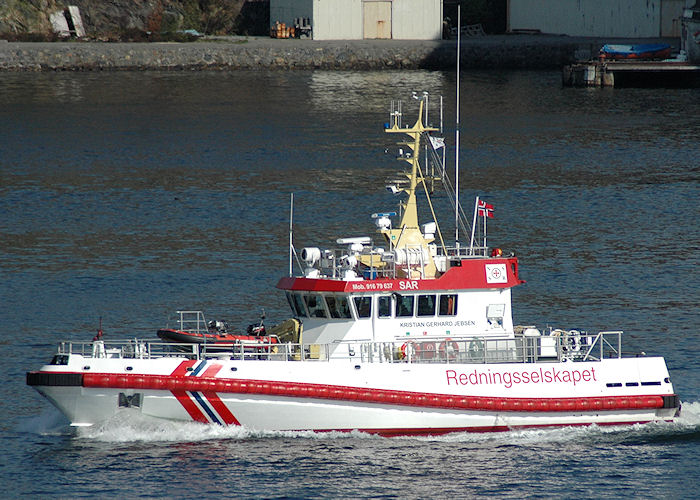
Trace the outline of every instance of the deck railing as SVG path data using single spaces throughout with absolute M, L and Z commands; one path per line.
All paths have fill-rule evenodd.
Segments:
M 190 310 L 186 311 L 179 310 L 175 312 L 178 314 L 178 330 L 184 332 L 203 333 L 207 333 L 207 323 L 205 319 L 203 311 Z
M 165 357 L 180 357 L 190 359 L 214 359 L 255 360 L 312 362 L 317 361 L 340 360 L 362 363 L 462 363 L 472 364 L 558 362 L 565 360 L 577 362 L 584 361 L 597 361 L 607 358 L 622 358 L 621 331 L 610 331 L 590 334 L 569 331 L 565 335 L 517 336 L 513 338 L 494 338 L 484 337 L 421 339 L 392 342 L 346 341 L 327 344 L 309 344 L 265 342 L 261 339 L 253 341 L 242 341 L 230 344 L 179 344 L 136 339 L 120 341 L 64 342 L 58 345 L 58 356 L 77 354 L 89 358 L 110 358 L 147 359 Z

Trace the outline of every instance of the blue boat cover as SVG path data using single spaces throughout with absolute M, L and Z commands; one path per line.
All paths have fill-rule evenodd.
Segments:
M 600 49 L 601 54 L 624 57 L 633 57 L 638 58 L 663 56 L 670 53 L 671 46 L 667 44 L 639 44 L 629 45 L 607 44 Z

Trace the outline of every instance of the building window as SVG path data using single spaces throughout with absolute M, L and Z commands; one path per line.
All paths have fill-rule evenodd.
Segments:
M 349 304 L 345 296 L 326 296 L 325 298 L 332 318 L 351 318 L 351 314 Z
M 439 301 L 439 315 L 444 316 L 453 316 L 457 314 L 457 300 L 458 296 L 455 294 L 451 294 L 447 295 L 441 295 Z
M 371 296 L 363 296 L 361 297 L 354 297 L 354 301 L 357 312 L 358 318 L 369 318 L 371 315 Z
M 398 317 L 404 317 L 413 316 L 414 296 L 410 295 L 406 295 L 402 296 L 397 296 L 396 304 L 396 308 L 395 315 Z
M 418 295 L 417 316 L 435 316 L 436 295 Z
M 378 305 L 378 318 L 391 318 L 391 296 L 379 296 L 377 301 Z

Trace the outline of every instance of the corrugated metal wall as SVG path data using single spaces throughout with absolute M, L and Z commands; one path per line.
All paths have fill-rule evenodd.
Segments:
M 662 0 L 509 0 L 509 26 L 511 30 L 524 29 L 538 29 L 545 33 L 567 34 L 573 36 L 653 37 L 658 37 L 661 33 L 661 20 Z
M 441 39 L 442 35 L 442 0 L 394 0 L 393 5 L 393 39 L 420 39 L 424 40 L 437 39 Z
M 686 3 L 684 0 L 663 0 L 661 7 L 661 36 L 666 37 L 681 37 L 681 19 L 683 10 Z
M 313 0 L 314 4 L 313 21 L 313 39 L 318 40 L 349 39 L 362 39 L 362 0 Z

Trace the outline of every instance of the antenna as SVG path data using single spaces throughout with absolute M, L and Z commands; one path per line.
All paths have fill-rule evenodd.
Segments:
M 290 210 L 289 233 L 289 277 L 293 277 L 293 219 L 294 197 L 293 193 L 290 193 Z
M 458 4 L 457 19 L 457 49 L 456 80 L 456 141 L 455 164 L 455 244 L 458 253 L 459 245 L 459 157 L 460 135 L 460 56 L 461 34 L 461 5 Z
M 392 100 L 391 103 L 389 118 L 389 128 L 395 128 L 393 127 L 402 128 L 402 104 L 401 100 Z

